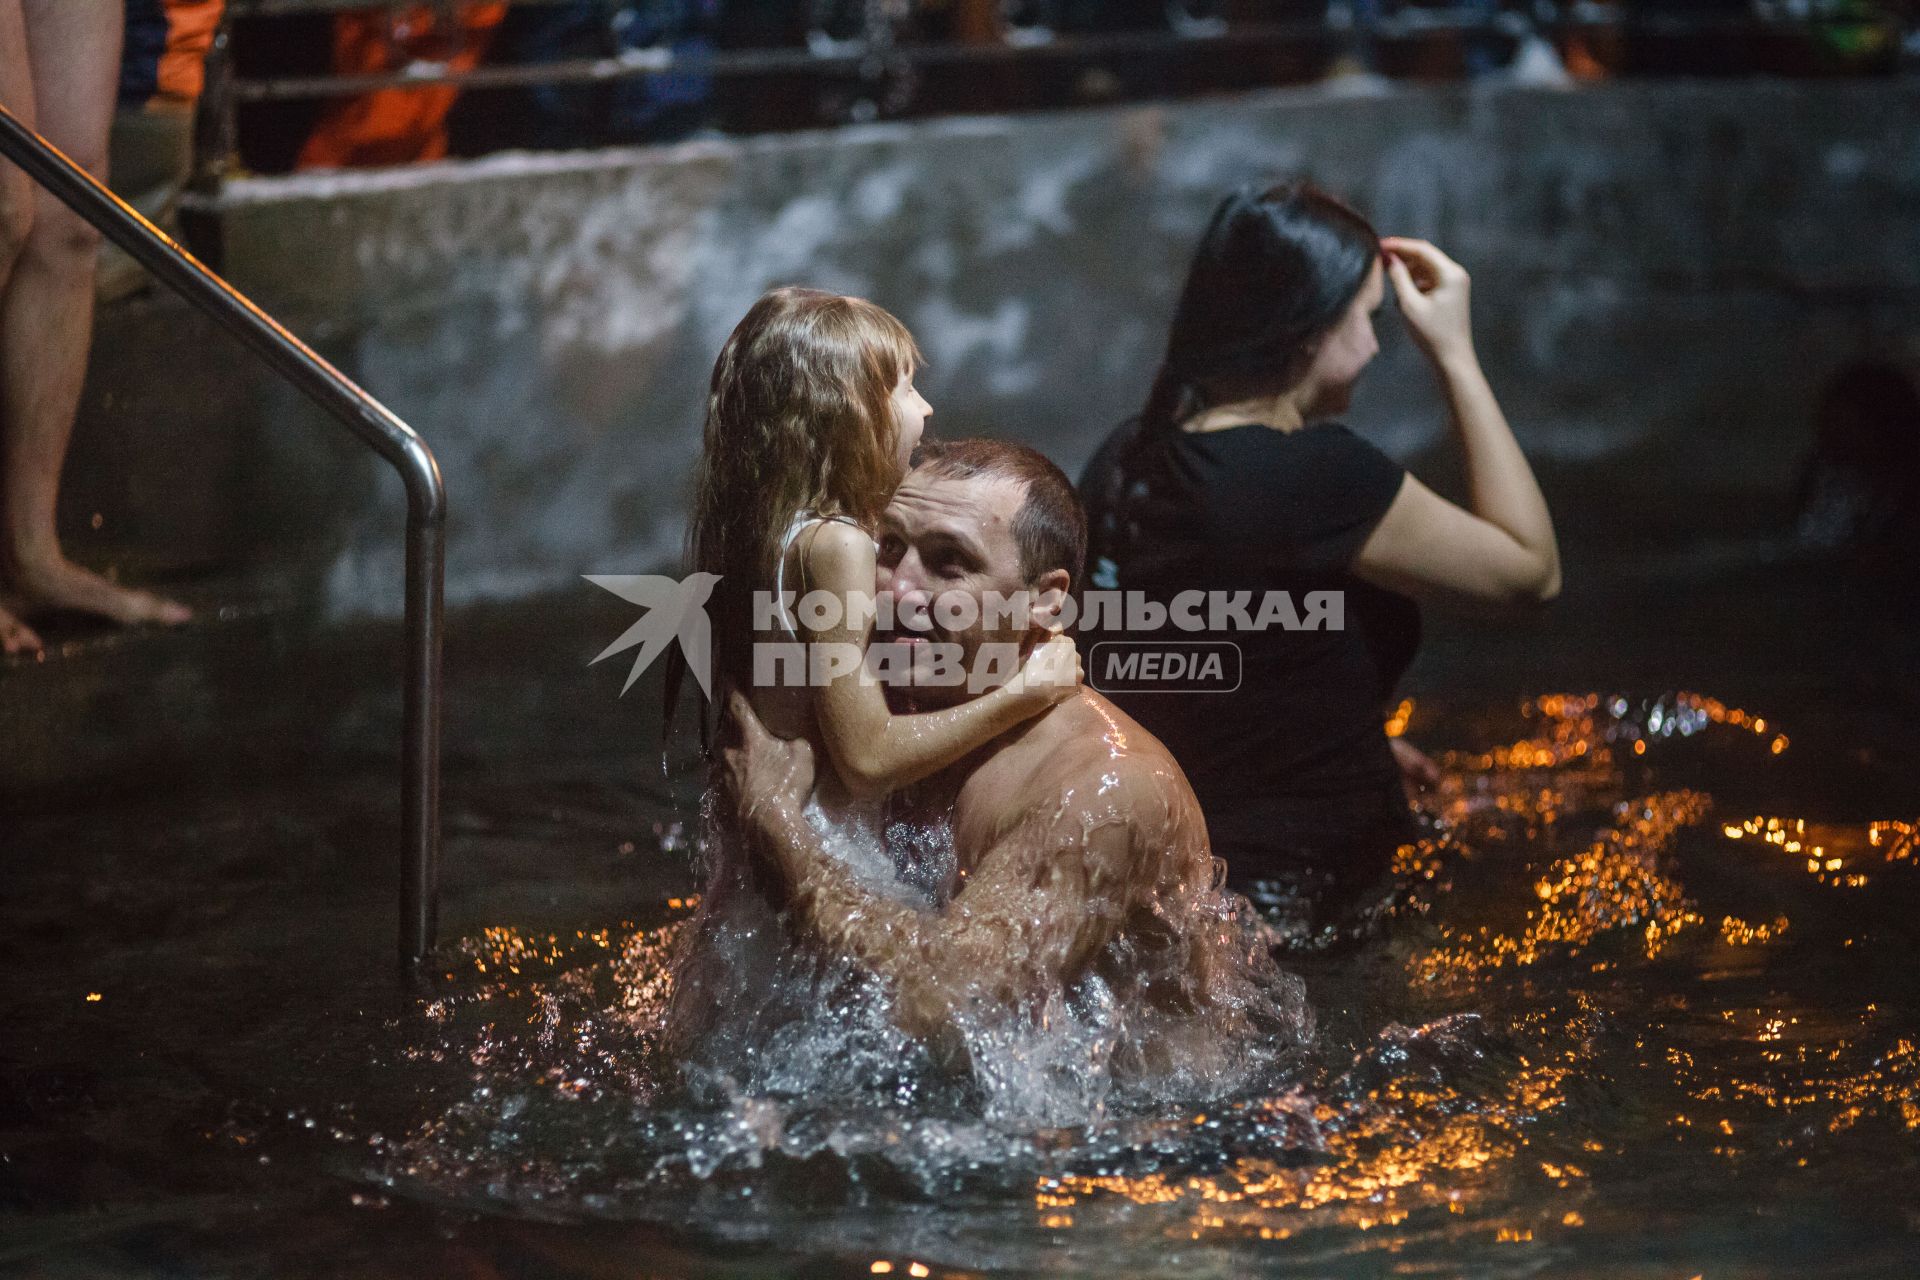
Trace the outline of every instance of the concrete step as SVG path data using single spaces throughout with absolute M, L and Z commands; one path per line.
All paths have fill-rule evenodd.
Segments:
M 195 620 L 179 628 L 121 628 L 68 614 L 34 621 L 47 646 L 40 655 L 0 657 L 0 743 L 0 806 L 26 809 L 61 803 L 144 776 L 157 780 L 201 773 L 274 748 L 302 710 L 283 695 L 311 622 L 284 591 L 263 583 L 228 579 L 158 585 L 195 609 Z
M 45 657 L 0 661 L 0 814 L 63 811 L 139 794 L 189 787 L 215 790 L 269 779 L 359 771 L 393 777 L 400 738 L 403 654 L 398 620 L 326 621 L 286 583 L 230 577 L 193 583 L 156 584 L 196 608 L 196 620 L 180 628 L 118 630 L 82 620 L 48 626 Z M 692 694 L 676 722 L 669 764 L 663 769 L 659 682 L 650 677 L 622 698 L 626 663 L 589 661 L 632 621 L 631 608 L 605 592 L 585 586 L 528 601 L 471 605 L 448 614 L 443 739 L 448 768 L 564 776 L 576 769 L 593 776 L 609 765 L 655 787 L 673 778 L 689 804 L 701 788 Z

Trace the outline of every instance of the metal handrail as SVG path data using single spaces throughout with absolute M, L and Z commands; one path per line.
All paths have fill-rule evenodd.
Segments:
M 234 80 L 230 91 L 240 103 L 353 96 L 371 91 L 445 85 L 468 90 L 595 83 L 671 74 L 694 74 L 721 78 L 796 73 L 841 73 L 871 69 L 877 57 L 916 67 L 1017 62 L 1066 57 L 1118 57 L 1176 50 L 1216 52 L 1286 41 L 1326 41 L 1346 34 L 1317 22 L 1248 24 L 1224 31 L 1187 35 L 1163 31 L 1054 36 L 1038 42 L 975 44 L 948 42 L 890 45 L 883 54 L 864 40 L 833 41 L 816 48 L 806 47 L 680 52 L 665 47 L 630 51 L 627 55 L 511 65 L 483 65 L 460 71 L 444 65 L 420 64 L 396 71 Z
M 0 105 L 0 153 L 172 289 L 225 326 L 312 401 L 350 428 L 399 472 L 408 496 L 404 639 L 406 653 L 401 797 L 402 823 L 399 947 L 402 966 L 415 967 L 430 954 L 437 931 L 445 493 L 437 462 L 427 445 L 409 426 L 71 160 Z
M 467 90 L 594 84 L 673 74 L 691 74 L 721 78 L 809 72 L 827 74 L 871 69 L 882 54 L 862 38 L 810 46 L 686 52 L 663 47 L 630 51 L 626 54 L 513 65 L 483 65 L 461 70 L 429 62 L 381 72 L 235 78 L 227 90 L 235 103 L 341 98 L 380 90 L 449 86 Z M 1357 37 L 1395 39 L 1442 33 L 1470 35 L 1512 31 L 1511 16 L 1463 16 L 1442 10 L 1431 15 L 1382 15 L 1348 28 L 1317 20 L 1217 23 L 1189 32 L 1159 29 L 1099 34 L 1044 34 L 1041 38 L 982 43 L 943 41 L 890 45 L 883 57 L 897 65 L 919 67 L 1017 62 L 1045 58 L 1126 56 L 1164 52 L 1217 52 L 1275 44 L 1328 42 Z M 1856 26 L 1867 20 L 1810 14 L 1788 17 L 1624 13 L 1525 20 L 1527 29 L 1551 35 L 1584 32 L 1633 32 L 1664 36 L 1737 35 Z M 310 4 L 312 0 L 271 0 L 272 9 L 241 10 L 241 16 L 257 12 L 290 12 Z M 548 0 L 515 0 L 522 4 L 543 4 Z

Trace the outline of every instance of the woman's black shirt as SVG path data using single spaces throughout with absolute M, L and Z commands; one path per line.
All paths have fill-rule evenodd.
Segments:
M 1164 605 L 1183 591 L 1250 593 L 1255 616 L 1267 592 L 1285 592 L 1303 616 L 1308 592 L 1343 593 L 1343 628 L 1155 632 L 1161 639 L 1231 641 L 1242 652 L 1242 683 L 1232 692 L 1113 692 L 1112 700 L 1163 741 L 1187 772 L 1203 807 L 1216 850 L 1228 857 L 1282 844 L 1288 858 L 1339 850 L 1406 807 L 1383 726 L 1395 688 L 1419 645 L 1421 615 L 1412 600 L 1355 578 L 1350 564 L 1401 488 L 1405 470 L 1341 424 L 1321 423 L 1286 432 L 1252 424 L 1203 433 L 1176 432 L 1121 471 L 1136 425 L 1128 422 L 1110 437 L 1081 480 L 1095 534 L 1091 588 L 1140 593 Z M 1081 637 L 1091 682 L 1100 688 L 1103 630 Z

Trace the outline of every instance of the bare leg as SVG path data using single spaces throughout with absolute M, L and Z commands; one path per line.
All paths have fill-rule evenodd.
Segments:
M 21 0 L 0 0 L 0 102 L 32 128 L 35 120 L 31 75 L 28 67 Z M 4 297 L 7 283 L 30 232 L 34 208 L 34 186 L 23 172 L 0 161 L 0 298 Z M 42 640 L 7 607 L 18 603 L 8 600 L 0 602 L 0 653 L 36 652 L 42 648 Z
M 0 564 L 27 608 L 63 608 L 98 614 L 122 623 L 186 621 L 189 610 L 150 594 L 123 588 L 66 560 L 58 544 L 54 519 L 59 479 L 84 377 L 92 329 L 93 281 L 99 238 L 96 232 L 47 193 L 35 190 L 31 226 L 0 297 Z M 42 136 L 97 175 L 104 176 L 120 49 L 122 6 L 109 0 L 0 0 L 24 17 L 30 101 Z

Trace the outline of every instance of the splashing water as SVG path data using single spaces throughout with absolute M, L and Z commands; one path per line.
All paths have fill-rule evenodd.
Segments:
M 1718 811 L 1714 790 L 1657 775 L 1663 755 L 1697 739 L 1716 787 L 1780 768 L 1788 739 L 1763 718 L 1690 693 L 1650 699 L 1555 694 L 1522 705 L 1523 732 L 1445 756 L 1433 839 L 1400 850 L 1401 894 L 1389 936 L 1353 956 L 1299 960 L 1320 1026 L 1301 998 L 1301 979 L 1272 962 L 1261 923 L 1210 885 L 1203 892 L 1237 1002 L 1260 1001 L 1262 1017 L 1196 1019 L 1191 1037 L 1168 1036 L 1133 987 L 1097 972 L 1031 1008 L 966 1019 L 957 1060 L 899 1031 L 883 986 L 854 968 L 782 946 L 779 920 L 737 884 L 654 923 L 558 938 L 494 929 L 458 943 L 456 978 L 423 1006 L 413 1055 L 469 1071 L 468 1096 L 401 1138 L 379 1142 L 366 1176 L 392 1190 L 509 1212 L 691 1223 L 701 1236 L 905 1259 L 907 1248 L 972 1267 L 1029 1266 L 1048 1249 L 1077 1265 L 1177 1271 L 1168 1242 L 1235 1252 L 1293 1240 L 1299 1265 L 1383 1249 L 1402 1262 L 1458 1260 L 1469 1238 L 1525 1274 L 1582 1239 L 1635 1238 L 1679 1198 L 1694 1206 L 1730 1177 L 1790 1180 L 1845 1142 L 1860 1150 L 1798 1194 L 1848 1201 L 1883 1170 L 1912 1166 L 1911 1132 L 1920 1128 L 1920 1064 L 1906 1001 L 1871 973 L 1854 974 L 1852 1004 L 1794 981 L 1843 967 L 1866 928 L 1831 905 L 1868 884 L 1911 899 L 1915 826 L 1894 818 L 1851 824 Z M 951 868 L 945 832 L 890 831 L 895 893 L 932 902 Z M 692 981 L 715 1018 L 691 1055 L 670 1016 Z M 1176 1048 L 1160 1073 L 1125 1069 L 1146 1036 Z M 726 958 L 718 980 L 685 958 L 702 950 Z

